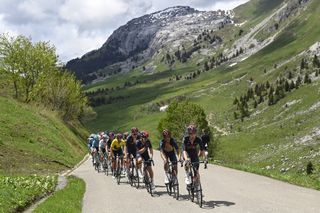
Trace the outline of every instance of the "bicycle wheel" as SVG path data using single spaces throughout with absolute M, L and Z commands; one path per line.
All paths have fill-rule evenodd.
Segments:
M 135 185 L 134 184 L 134 168 L 132 165 L 129 169 L 128 173 L 127 176 L 128 174 L 128 179 L 131 186 Z
M 172 182 L 171 175 L 168 174 L 167 176 L 169 183 L 164 184 L 166 185 L 167 192 L 170 197 L 172 193 Z
M 138 189 L 140 186 L 140 179 L 138 169 L 139 168 L 135 167 L 135 175 L 134 175 L 136 187 Z
M 201 185 L 199 182 L 196 186 L 196 194 L 197 202 L 200 207 L 201 208 L 202 208 L 203 200 L 202 190 Z
M 116 174 L 117 184 L 119 185 L 120 184 L 121 174 L 120 166 L 120 162 L 118 162 L 118 164 Z
M 172 189 L 173 187 L 173 192 L 174 196 L 176 199 L 177 201 L 179 198 L 179 186 L 177 177 L 173 177 L 173 181 L 172 179 L 173 184 L 172 187 L 173 185 Z

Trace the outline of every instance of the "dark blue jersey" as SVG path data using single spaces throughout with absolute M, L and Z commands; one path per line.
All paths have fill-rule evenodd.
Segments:
M 203 144 L 201 139 L 198 137 L 197 136 L 192 144 L 189 136 L 185 136 L 183 140 L 182 149 L 184 151 L 186 151 L 190 158 L 192 162 L 199 161 L 198 154 L 198 146 L 202 152 L 205 148 Z
M 177 152 L 179 149 L 175 139 L 171 138 L 170 137 L 170 141 L 167 143 L 163 140 L 160 141 L 160 151 L 162 151 L 167 154 L 167 153 L 174 152 L 174 148 Z

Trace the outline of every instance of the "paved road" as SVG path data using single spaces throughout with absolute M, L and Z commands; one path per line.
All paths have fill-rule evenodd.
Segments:
M 136 189 L 127 184 L 125 178 L 118 186 L 110 176 L 106 176 L 102 173 L 98 174 L 93 168 L 90 159 L 86 161 L 72 173 L 86 181 L 86 191 L 83 203 L 83 212 L 87 213 L 100 212 L 98 213 L 106 212 L 110 213 L 115 212 L 143 213 L 152 212 L 194 212 L 215 212 L 219 213 L 228 212 L 249 212 L 258 213 L 262 212 L 297 213 L 316 213 L 320 212 L 320 191 L 312 190 L 292 185 L 261 176 L 213 165 L 209 165 L 207 170 L 201 169 L 200 171 L 204 193 L 204 206 L 201 210 L 198 205 L 189 201 L 185 187 L 184 180 L 184 172 L 180 167 L 179 174 L 180 191 L 181 197 L 179 201 L 167 195 L 164 183 L 164 174 L 162 164 L 160 160 L 159 152 L 155 152 L 155 176 L 156 193 L 155 197 L 151 197 L 145 189 Z

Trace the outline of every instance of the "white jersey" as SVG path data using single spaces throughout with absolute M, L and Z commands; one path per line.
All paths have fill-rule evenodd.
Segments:
M 99 141 L 99 147 L 102 148 L 106 148 L 107 144 L 107 140 L 103 140 L 103 139 Z

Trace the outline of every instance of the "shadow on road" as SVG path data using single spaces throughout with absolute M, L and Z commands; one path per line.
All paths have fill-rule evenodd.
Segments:
M 212 209 L 218 207 L 226 207 L 234 205 L 236 205 L 236 203 L 227 201 L 204 201 L 203 204 L 203 208 L 206 209 Z

